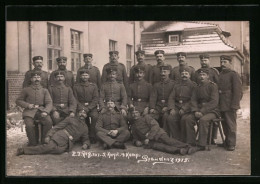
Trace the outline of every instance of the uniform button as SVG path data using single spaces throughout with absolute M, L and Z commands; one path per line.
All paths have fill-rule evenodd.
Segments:
M 220 91 L 219 89 L 219 93 L 222 93 L 221 89 Z

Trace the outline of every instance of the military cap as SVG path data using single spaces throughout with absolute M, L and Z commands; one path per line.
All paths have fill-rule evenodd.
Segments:
M 164 55 L 165 54 L 164 50 L 156 50 L 154 53 L 155 57 L 157 54 L 163 54 Z
M 120 53 L 117 51 L 111 51 L 110 50 L 109 55 L 115 54 L 118 55 Z
M 199 75 L 200 73 L 204 73 L 209 74 L 209 69 L 207 68 L 200 68 L 198 71 Z
M 198 58 L 203 59 L 209 59 L 210 58 L 209 54 L 205 53 L 202 54 L 198 56 L 200 57 Z
M 134 67 L 134 72 L 145 71 L 145 67 L 141 65 L 138 65 Z
M 33 59 L 33 61 L 39 60 L 43 60 L 43 57 L 41 56 L 34 56 Z
M 139 53 L 144 55 L 145 53 L 145 51 L 141 50 L 139 50 L 135 52 L 136 55 L 140 54 Z
M 230 56 L 225 55 L 221 55 L 220 58 L 220 60 L 225 60 L 232 61 L 232 57 Z
M 181 73 L 185 71 L 189 73 L 190 75 L 192 71 L 191 68 L 192 70 L 192 68 L 188 66 L 183 66 L 185 67 L 180 67 L 180 71 L 179 69 L 180 73 Z
M 57 63 L 58 62 L 62 60 L 63 60 L 67 61 L 67 57 L 63 56 L 56 58 Z
M 94 54 L 89 53 L 85 53 L 84 55 L 83 53 L 83 58 L 87 57 L 91 57 L 92 59 L 93 55 Z
M 82 107 L 78 107 L 78 112 L 80 112 L 85 111 L 83 112 L 87 113 L 87 109 L 83 106 Z
M 55 78 L 57 75 L 61 75 L 65 76 L 65 73 L 62 71 L 55 71 L 54 74 Z
M 89 70 L 85 69 L 81 69 L 83 70 L 80 70 L 79 74 L 80 72 L 80 75 L 85 73 L 89 74 Z
M 177 57 L 184 56 L 186 57 L 188 55 L 184 52 L 179 52 L 175 55 L 177 55 Z
M 115 102 L 115 99 L 111 97 L 107 97 L 105 100 L 105 102 Z
M 34 71 L 32 72 L 31 73 L 31 77 L 37 76 L 41 76 L 41 72 L 39 71 Z
M 114 71 L 117 72 L 117 68 L 115 67 L 108 67 L 106 70 L 106 71 L 108 74 Z
M 161 67 L 160 65 L 160 70 L 171 70 L 171 69 L 170 65 L 162 65 Z
M 131 113 L 137 111 L 141 113 L 141 108 L 137 106 L 138 107 L 133 107 L 129 108 L 129 112 Z

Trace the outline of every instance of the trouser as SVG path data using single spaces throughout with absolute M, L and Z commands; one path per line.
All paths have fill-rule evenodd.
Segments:
M 87 124 L 89 131 L 89 138 L 96 139 L 96 130 L 95 130 L 97 119 L 98 121 L 98 113 L 97 109 L 92 109 L 94 110 L 89 111 L 87 115 L 89 116 L 85 119 L 86 124 Z M 90 119 L 91 117 L 91 123 L 90 121 L 89 117 Z
M 198 129 L 199 133 L 198 144 L 200 146 L 205 146 L 207 145 L 208 137 L 209 124 L 211 120 L 217 117 L 215 113 L 210 113 L 206 114 L 199 119 L 199 120 L 195 117 L 194 113 L 190 113 L 186 118 L 185 117 L 182 123 L 181 121 L 181 126 L 182 132 L 186 131 L 186 137 L 184 137 L 183 136 L 184 141 L 185 139 L 186 138 L 186 143 L 194 145 L 195 143 L 196 145 L 196 135 L 194 125 L 195 127 L 197 120 L 198 122 Z
M 38 144 L 39 138 L 39 131 L 38 126 L 39 124 L 42 125 L 41 134 L 41 138 L 40 136 L 41 142 L 42 143 L 43 143 L 46 135 L 48 131 L 52 128 L 52 121 L 49 115 L 43 118 L 40 114 L 42 113 L 38 112 L 37 112 L 34 118 L 28 117 L 24 117 L 24 121 L 26 128 L 25 126 L 27 136 L 29 141 L 29 145 L 31 146 L 35 146 Z M 39 122 L 34 122 L 37 121 Z
M 158 124 L 159 124 L 160 128 L 163 128 L 168 129 L 163 126 L 166 124 L 167 118 L 169 114 L 169 113 L 168 111 L 164 113 L 160 112 L 159 113 L 156 109 L 155 113 L 151 113 L 149 114 L 153 119 L 157 120 Z M 166 132 L 168 131 L 167 129 Z
M 25 147 L 23 148 L 24 152 L 24 154 L 29 155 L 46 154 L 50 153 L 51 154 L 60 154 L 66 151 L 68 147 L 68 144 L 61 146 L 58 145 L 55 141 L 51 140 L 50 141 L 48 144 L 46 144 L 30 147 Z
M 237 122 L 236 124 L 237 115 L 235 111 L 224 111 L 226 112 L 221 112 L 221 117 L 225 120 L 222 123 L 223 129 L 225 136 L 225 142 L 227 146 L 236 146 L 236 138 Z
M 124 143 L 125 142 L 129 139 L 130 135 L 129 131 L 127 130 L 122 130 L 117 137 L 113 138 L 108 135 L 104 132 L 101 131 L 97 132 L 96 136 L 103 142 L 107 144 L 107 145 L 111 147 L 116 141 Z
M 65 119 L 65 118 L 69 115 L 60 110 L 55 111 L 58 113 L 59 113 L 59 118 L 55 118 L 53 115 L 54 110 L 52 113 L 51 111 L 51 117 L 53 122 L 53 126 L 57 125 L 58 123 Z
M 191 146 L 187 144 L 179 141 L 173 138 L 171 138 L 166 134 L 162 134 L 162 135 L 156 142 L 155 140 L 152 146 L 153 149 L 168 153 L 179 153 L 180 148 L 187 148 Z

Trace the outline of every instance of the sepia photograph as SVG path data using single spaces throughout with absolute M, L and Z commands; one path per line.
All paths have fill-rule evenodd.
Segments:
M 20 176 L 32 177 L 37 176 L 181 176 L 214 176 L 218 175 L 233 176 L 251 176 L 250 83 L 250 21 L 212 21 L 196 20 L 195 16 L 193 21 L 47 21 L 6 21 L 6 61 L 5 95 L 6 119 L 6 127 L 5 168 L 7 177 Z

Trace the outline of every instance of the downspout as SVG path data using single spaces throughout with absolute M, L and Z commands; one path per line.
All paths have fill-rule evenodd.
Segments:
M 134 32 L 134 36 L 133 34 L 134 38 L 134 48 L 133 46 L 134 50 L 134 66 L 136 64 L 135 53 L 136 49 L 135 46 L 136 48 L 135 41 L 136 36 L 135 33 L 136 35 L 135 24 L 135 20 L 134 22 L 134 27 L 133 25 Z
M 33 36 L 32 38 L 33 32 L 33 28 L 32 27 L 33 25 L 31 21 L 29 21 L 29 70 L 32 70 L 32 62 L 33 50 L 32 52 L 33 44 Z

